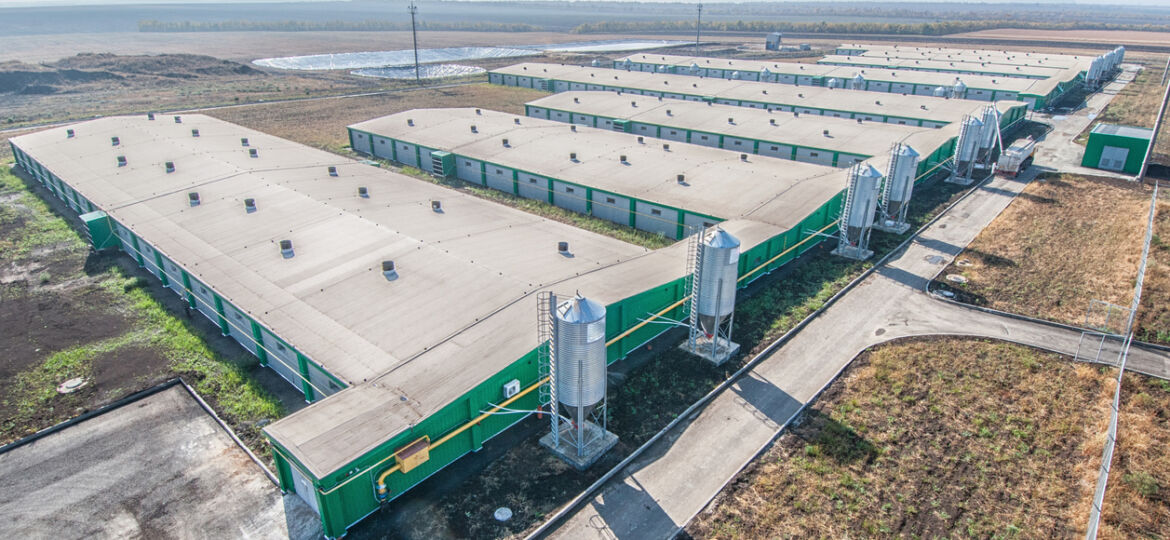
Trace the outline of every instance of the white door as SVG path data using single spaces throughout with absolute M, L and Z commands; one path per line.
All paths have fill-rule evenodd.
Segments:
M 293 478 L 295 491 L 315 512 L 319 513 L 319 511 L 314 489 L 312 485 L 304 474 L 294 465 L 290 464 L 290 468 Z
M 1123 170 L 1128 156 L 1129 149 L 1109 146 L 1104 146 L 1102 152 L 1099 164 L 1099 168 L 1107 170 L 1119 171 Z

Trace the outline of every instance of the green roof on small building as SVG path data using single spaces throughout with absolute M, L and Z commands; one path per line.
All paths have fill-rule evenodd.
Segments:
M 1148 128 L 1101 123 L 1092 128 L 1091 134 L 1112 135 L 1129 138 L 1139 139 L 1147 141 L 1151 139 L 1153 134 L 1153 130 Z

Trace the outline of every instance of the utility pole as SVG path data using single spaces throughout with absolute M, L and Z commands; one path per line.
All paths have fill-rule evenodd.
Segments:
M 697 14 L 696 32 L 695 55 L 698 56 L 699 54 L 699 50 L 701 27 L 701 15 L 703 7 L 701 3 L 697 5 L 698 16 Z
M 413 0 L 412 0 L 409 5 L 408 9 L 411 16 L 414 54 L 416 81 L 416 83 L 421 83 L 418 50 L 418 46 L 416 22 L 417 7 Z
M 1145 157 L 1138 175 L 1135 179 L 1138 183 L 1143 183 L 1149 163 L 1155 150 L 1158 133 L 1161 128 L 1167 106 L 1168 101 L 1170 101 L 1170 84 L 1166 88 L 1160 108 L 1153 127 L 1153 132 L 1150 139 Z M 1170 59 L 1167 64 L 1170 65 Z
M 1161 84 L 1164 85 L 1166 84 L 1167 76 L 1169 72 L 1170 74 L 1170 56 L 1168 56 L 1167 63 L 1163 73 Z

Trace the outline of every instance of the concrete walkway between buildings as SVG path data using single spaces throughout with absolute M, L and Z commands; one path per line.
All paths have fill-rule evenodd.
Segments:
M 1066 148 L 1112 96 L 1097 94 L 1090 101 L 1090 107 L 1057 120 L 1058 126 L 1041 141 L 1035 169 L 1017 179 L 994 178 L 954 206 L 907 247 L 834 304 L 734 384 L 648 449 L 566 519 L 549 537 L 569 539 L 658 539 L 671 537 L 695 515 L 857 356 L 867 348 L 898 337 L 936 335 L 980 336 L 1001 339 L 1072 355 L 1077 353 L 1082 332 L 988 313 L 934 298 L 924 292 L 927 284 L 1000 214 L 1040 169 L 1063 170 L 1070 162 Z M 1130 350 L 1129 369 L 1163 377 L 1170 377 L 1170 354 L 1138 348 Z M 1116 360 L 1117 344 L 1110 342 L 1101 359 Z

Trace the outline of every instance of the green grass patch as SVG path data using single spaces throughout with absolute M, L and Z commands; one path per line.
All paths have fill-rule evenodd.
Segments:
M 12 173 L 7 164 L 0 167 L 0 195 L 6 199 L 0 206 L 0 229 L 6 232 L 0 236 L 0 254 L 7 259 L 19 259 L 27 257 L 39 248 L 54 247 L 82 248 L 86 246 L 85 240 L 60 216 L 55 215 L 47 203 L 29 191 L 22 180 Z

